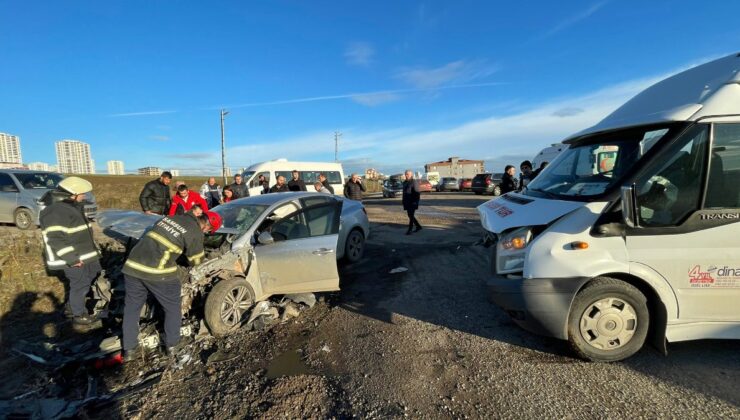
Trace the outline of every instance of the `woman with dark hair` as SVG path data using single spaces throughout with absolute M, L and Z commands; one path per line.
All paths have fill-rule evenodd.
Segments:
M 234 196 L 233 191 L 231 185 L 228 185 L 223 188 L 223 198 L 221 199 L 221 203 L 227 203 L 233 200 Z
M 518 189 L 518 183 L 515 177 L 516 172 L 516 168 L 512 165 L 506 165 L 504 174 L 502 178 L 501 189 L 501 193 L 504 194 Z

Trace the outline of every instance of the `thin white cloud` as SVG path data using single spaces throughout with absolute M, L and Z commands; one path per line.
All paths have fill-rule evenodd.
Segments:
M 413 68 L 403 68 L 396 72 L 395 77 L 420 89 L 430 89 L 452 83 L 466 83 L 490 76 L 498 70 L 498 66 L 489 64 L 482 61 L 471 61 L 460 60 L 448 63 L 440 67 L 432 68 L 417 67 Z
M 400 94 L 392 92 L 382 92 L 378 93 L 363 95 L 358 95 L 350 98 L 355 102 L 367 106 L 372 107 L 400 100 L 402 96 Z
M 565 19 L 558 23 L 548 31 L 543 34 L 541 38 L 547 38 L 581 21 L 586 19 L 595 13 L 608 3 L 608 0 L 603 0 L 591 5 L 587 8 L 578 12 L 578 13 Z
M 372 62 L 375 54 L 375 50 L 372 45 L 366 42 L 353 42 L 348 45 L 344 54 L 346 60 L 348 64 L 356 66 L 363 66 L 361 67 L 369 66 Z
M 111 114 L 107 116 L 109 117 L 127 117 L 140 116 L 153 115 L 170 114 L 175 113 L 178 111 L 170 110 L 168 111 L 149 111 L 139 112 L 125 113 Z

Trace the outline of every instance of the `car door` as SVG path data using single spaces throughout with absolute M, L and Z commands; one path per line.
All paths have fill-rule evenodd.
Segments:
M 17 204 L 19 193 L 18 188 L 9 174 L 5 173 L 0 173 L 0 222 L 13 222 L 14 214 Z
M 255 245 L 254 252 L 261 283 L 266 293 L 277 294 L 330 291 L 339 290 L 339 279 L 336 258 L 338 234 L 342 204 L 341 200 L 331 200 L 306 206 L 274 222 L 268 229 L 274 239 L 273 243 Z
M 641 227 L 627 232 L 626 241 L 631 265 L 640 264 L 647 266 L 661 274 L 671 286 L 678 300 L 680 322 L 740 321 L 740 215 L 740 189 L 736 180 L 740 172 L 740 124 L 727 124 L 713 129 L 712 153 L 707 157 L 710 142 L 709 125 L 696 126 L 676 142 L 639 177 L 636 183 L 638 216 Z

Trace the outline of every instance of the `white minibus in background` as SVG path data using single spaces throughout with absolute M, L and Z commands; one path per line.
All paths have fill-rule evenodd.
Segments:
M 246 169 L 242 175 L 244 182 L 248 185 L 250 196 L 260 195 L 262 192 L 262 187 L 259 183 L 259 175 L 264 175 L 271 188 L 276 182 L 277 176 L 284 176 L 287 184 L 292 178 L 292 171 L 296 170 L 300 173 L 300 177 L 305 183 L 308 191 L 315 191 L 313 184 L 318 181 L 319 174 L 323 173 L 334 190 L 334 195 L 343 196 L 343 186 L 344 175 L 341 163 L 310 162 L 295 162 L 284 159 L 275 160 L 257 163 L 252 165 Z

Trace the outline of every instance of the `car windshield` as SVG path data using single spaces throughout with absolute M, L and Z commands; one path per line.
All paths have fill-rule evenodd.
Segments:
M 678 124 L 663 124 L 665 125 L 627 129 L 603 134 L 599 134 L 577 141 L 564 151 L 538 176 L 526 187 L 525 194 L 532 195 L 544 195 L 556 198 L 566 199 L 570 197 L 588 197 L 600 195 L 613 186 L 618 184 L 640 158 L 662 138 L 674 136 L 684 125 Z
M 52 173 L 35 173 L 15 172 L 14 175 L 25 189 L 54 189 L 63 178 L 60 174 Z
M 222 218 L 224 228 L 231 229 L 235 229 L 240 233 L 247 231 L 255 222 L 259 217 L 269 206 L 267 205 L 246 204 L 235 201 L 216 206 L 212 211 L 219 214 Z

